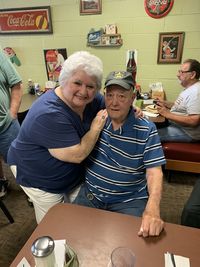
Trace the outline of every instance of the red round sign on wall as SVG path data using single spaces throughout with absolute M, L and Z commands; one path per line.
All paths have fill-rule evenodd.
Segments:
M 145 9 L 148 15 L 154 18 L 160 18 L 165 16 L 169 13 L 172 8 L 174 1 L 175 0 L 145 0 L 144 3 Z

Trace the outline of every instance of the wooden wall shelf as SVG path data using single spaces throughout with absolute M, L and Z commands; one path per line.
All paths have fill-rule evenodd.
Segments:
M 88 42 L 87 45 L 93 47 L 119 47 L 123 45 L 123 41 L 121 37 L 121 34 L 102 34 L 99 39 L 98 42 Z
M 123 45 L 121 44 L 111 44 L 105 45 L 107 44 L 103 45 L 105 44 L 88 44 L 88 46 L 95 47 L 119 47 Z

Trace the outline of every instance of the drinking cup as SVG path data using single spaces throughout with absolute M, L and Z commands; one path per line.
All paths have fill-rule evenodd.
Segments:
M 134 267 L 135 260 L 135 256 L 134 254 L 129 248 L 125 247 L 118 247 L 114 249 L 111 254 L 111 267 Z

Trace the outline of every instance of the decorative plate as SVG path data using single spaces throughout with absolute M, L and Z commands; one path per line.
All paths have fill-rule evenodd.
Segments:
M 145 0 L 144 3 L 145 9 L 147 14 L 152 17 L 155 18 L 160 18 L 165 16 L 169 13 L 172 8 L 174 1 L 175 0 Z

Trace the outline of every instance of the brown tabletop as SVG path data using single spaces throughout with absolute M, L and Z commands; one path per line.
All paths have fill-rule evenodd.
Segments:
M 163 123 L 164 123 L 166 119 L 164 119 L 166 118 L 160 115 L 156 117 L 149 117 L 149 121 L 150 120 L 156 124 Z
M 199 251 L 200 241 L 200 229 L 185 227 L 178 225 L 166 223 L 165 231 L 163 231 L 160 237 L 142 238 L 137 235 L 138 230 L 141 222 L 141 218 L 134 217 L 127 215 L 90 208 L 69 204 L 58 204 L 49 210 L 45 217 L 37 227 L 25 245 L 19 253 L 11 265 L 11 267 L 16 267 L 23 257 L 25 256 L 31 266 L 34 266 L 34 261 L 31 254 L 31 245 L 38 236 L 49 235 L 55 239 L 66 239 L 67 243 L 76 251 L 80 262 L 80 267 L 107 267 L 109 262 L 111 251 L 118 246 L 125 246 L 131 248 L 136 256 L 136 262 L 135 267 L 164 267 L 164 254 L 168 251 L 172 253 L 190 258 L 190 267 L 200 267 L 200 261 Z
M 27 93 L 23 95 L 22 98 L 22 99 L 19 111 L 18 113 L 21 113 L 26 111 L 29 110 L 29 109 L 32 104 L 38 97 L 37 95 L 32 95 L 28 93 Z

